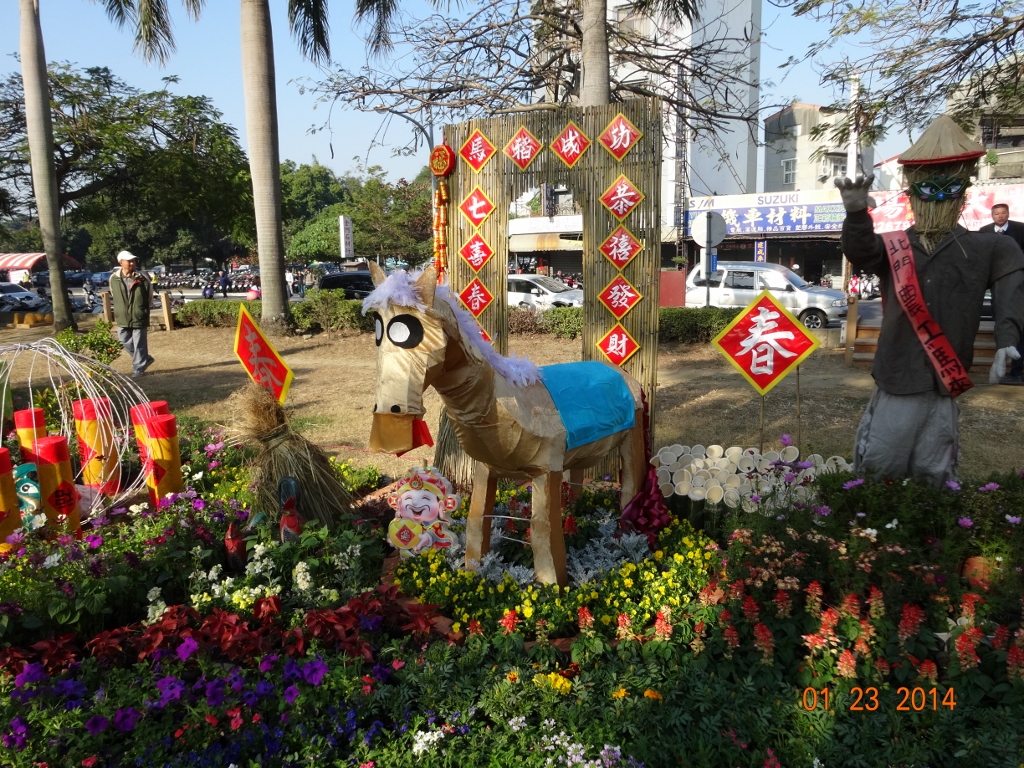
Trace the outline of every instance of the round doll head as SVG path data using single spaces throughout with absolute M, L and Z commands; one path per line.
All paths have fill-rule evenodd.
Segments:
M 451 483 L 437 472 L 434 467 L 428 468 L 414 468 L 399 481 L 396 488 L 388 498 L 389 505 L 395 510 L 396 518 L 402 518 L 426 525 L 440 519 L 444 520 L 449 518 L 451 512 L 457 508 L 460 500 L 458 496 L 452 493 Z

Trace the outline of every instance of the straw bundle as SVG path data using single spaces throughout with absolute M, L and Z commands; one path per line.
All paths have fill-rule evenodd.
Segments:
M 282 478 L 290 476 L 297 480 L 301 491 L 297 507 L 298 516 L 305 521 L 316 519 L 333 529 L 342 518 L 351 517 L 352 498 L 340 483 L 326 454 L 318 447 L 290 429 L 284 410 L 269 391 L 253 382 L 232 395 L 230 402 L 233 419 L 228 431 L 232 442 L 256 447 L 259 451 L 252 465 L 255 512 L 262 512 L 275 522 L 280 514 L 278 487 Z
M 910 205 L 914 215 L 915 231 L 926 252 L 931 253 L 935 246 L 952 231 L 957 224 L 966 201 L 966 194 L 957 199 L 923 201 L 910 193 Z M 939 166 L 933 164 L 904 166 L 904 175 L 907 184 L 924 181 L 934 176 L 941 170 L 951 177 L 956 177 L 968 181 L 977 168 L 977 161 L 973 159 Z

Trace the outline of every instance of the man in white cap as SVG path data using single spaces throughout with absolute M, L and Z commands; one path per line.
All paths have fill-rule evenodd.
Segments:
M 118 327 L 119 339 L 126 351 L 132 356 L 133 370 L 133 377 L 141 377 L 154 361 L 153 357 L 149 355 L 147 336 L 150 319 L 150 310 L 152 303 L 152 286 L 145 274 L 136 269 L 136 256 L 128 251 L 121 251 L 116 258 L 121 268 L 110 276 L 110 286 L 116 323 Z
M 985 291 L 991 288 L 995 313 L 996 354 L 988 382 L 997 384 L 1009 361 L 1019 357 L 1015 347 L 1024 327 L 1024 254 L 1012 238 L 986 233 L 970 232 L 958 224 L 971 176 L 986 149 L 969 138 L 951 118 L 941 115 L 899 159 L 909 188 L 907 192 L 916 223 L 910 230 L 875 234 L 868 208 L 872 177 L 835 180 L 847 212 L 842 231 L 842 249 L 854 268 L 879 274 L 884 305 L 882 323 L 872 372 L 876 387 L 858 429 L 854 451 L 854 470 L 879 478 L 912 478 L 936 487 L 956 479 L 959 453 L 957 396 L 973 386 L 969 376 Z

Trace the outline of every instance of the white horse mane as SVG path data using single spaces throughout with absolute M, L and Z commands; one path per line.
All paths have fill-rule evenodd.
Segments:
M 513 386 L 525 386 L 540 381 L 539 368 L 530 359 L 519 357 L 504 357 L 482 338 L 480 326 L 475 319 L 461 304 L 457 297 L 444 282 L 436 287 L 435 296 L 441 298 L 451 308 L 462 335 L 500 375 Z M 428 308 L 422 301 L 416 282 L 422 273 L 422 269 L 412 273 L 396 269 L 371 293 L 363 300 L 362 314 L 374 309 L 382 311 L 389 305 L 413 307 L 422 312 L 426 312 Z

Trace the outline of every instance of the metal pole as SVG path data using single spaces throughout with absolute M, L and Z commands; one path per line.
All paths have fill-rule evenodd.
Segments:
M 760 444 L 759 453 L 763 455 L 764 437 L 765 411 L 765 395 L 762 395 L 760 407 Z
M 796 368 L 796 405 L 797 427 L 797 439 L 796 444 L 799 451 L 802 445 L 801 438 L 801 407 L 800 384 L 800 367 L 799 364 Z
M 712 215 L 709 210 L 706 214 L 707 221 L 706 232 L 706 240 L 703 251 L 704 271 L 706 290 L 705 307 L 710 307 L 711 253 L 711 242 L 712 234 L 711 229 Z

